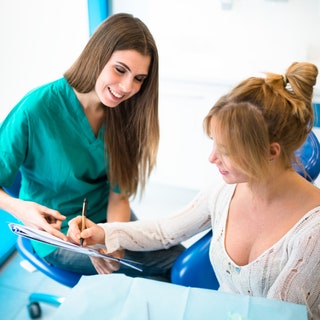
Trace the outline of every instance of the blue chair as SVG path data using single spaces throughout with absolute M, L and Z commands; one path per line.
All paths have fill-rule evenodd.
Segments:
M 8 223 L 12 222 L 19 223 L 19 221 L 6 211 L 0 209 L 0 232 L 2 239 L 0 243 L 0 265 L 1 267 L 13 253 L 15 251 L 17 236 L 13 233 L 11 231 L 8 227 Z M 20 172 L 15 179 L 9 191 L 11 195 L 17 197 L 20 189 Z
M 319 141 L 313 131 L 308 136 L 305 142 L 302 147 L 295 152 L 296 155 L 301 162 L 301 167 L 294 167 L 297 172 L 302 176 L 306 178 L 308 181 L 313 182 L 315 181 L 319 174 L 320 168 L 320 150 Z
M 211 289 L 217 290 L 219 288 L 219 284 L 214 272 L 211 264 L 209 258 L 209 249 L 212 236 L 212 232 L 210 229 L 202 238 L 197 241 L 183 252 L 176 260 L 172 268 L 171 273 L 171 282 L 177 284 L 185 286 L 200 288 Z
M 18 223 L 20 222 L 7 212 L 3 210 L 0 210 L 0 233 L 1 237 L 0 248 L 0 268 L 5 264 L 10 257 L 15 251 L 15 246 L 17 238 L 17 235 L 11 232 L 11 231 L 8 227 L 8 223 Z
M 219 289 L 219 284 L 209 259 L 209 249 L 212 236 L 212 232 L 210 231 L 200 239 L 187 249 L 178 257 L 173 266 L 171 273 L 171 281 L 176 284 L 193 287 L 211 289 Z M 311 132 L 306 141 L 300 149 L 296 151 L 296 154 L 299 158 L 304 168 L 299 167 L 295 167 L 295 170 L 302 176 L 312 182 L 318 177 L 320 170 L 320 144 L 315 134 Z

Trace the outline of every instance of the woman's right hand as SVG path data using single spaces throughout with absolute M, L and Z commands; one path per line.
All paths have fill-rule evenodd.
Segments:
M 101 244 L 105 244 L 105 232 L 101 227 L 90 220 L 86 218 L 85 221 L 85 230 L 81 232 L 82 220 L 82 216 L 78 216 L 73 219 L 69 221 L 68 226 L 69 224 L 68 235 L 68 240 L 75 243 L 80 244 L 80 238 L 84 239 L 83 246 L 90 245 Z
M 16 218 L 20 220 L 27 226 L 32 227 L 36 229 L 43 230 L 55 236 L 64 240 L 67 240 L 67 238 L 61 231 L 62 222 L 67 218 L 57 211 L 41 205 L 34 202 L 21 200 L 22 199 L 14 199 L 15 203 L 14 208 L 12 211 Z

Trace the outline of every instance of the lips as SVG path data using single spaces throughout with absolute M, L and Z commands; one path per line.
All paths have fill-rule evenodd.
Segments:
M 110 88 L 108 88 L 109 92 L 116 98 L 119 99 L 121 99 L 125 96 L 123 95 L 122 95 L 116 92 Z
M 229 174 L 228 173 L 228 171 L 224 170 L 223 170 L 219 168 L 219 172 L 223 175 Z

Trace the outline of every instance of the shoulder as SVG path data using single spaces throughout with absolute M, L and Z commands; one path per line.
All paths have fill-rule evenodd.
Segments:
M 320 205 L 307 212 L 307 213 L 300 219 L 296 225 L 296 228 L 297 232 L 305 228 L 307 229 L 312 227 L 312 228 L 316 227 L 320 227 Z
M 73 93 L 72 89 L 64 78 L 62 78 L 52 82 L 42 85 L 28 92 L 19 102 L 13 109 L 12 111 L 17 114 L 21 114 L 30 115 L 35 114 L 38 118 L 43 112 L 45 113 L 51 108 L 55 108 L 55 111 L 57 111 L 57 106 L 60 105 L 62 100 L 67 100 L 63 98 L 67 98 Z
M 215 182 L 205 187 L 200 194 L 201 196 L 200 201 L 205 202 L 208 210 L 215 216 L 226 207 L 229 206 L 232 197 L 236 186 L 235 184 L 227 184 L 223 181 L 217 179 Z
M 320 251 L 320 243 L 319 239 L 320 229 L 320 206 L 317 206 L 304 215 L 297 223 L 291 231 L 290 243 L 293 247 L 300 246 L 309 246 L 309 244 L 314 242 L 319 244 L 318 245 Z
M 70 86 L 64 78 L 62 78 L 46 84 L 45 84 L 35 88 L 27 93 L 20 102 L 28 101 L 28 103 L 29 103 L 33 101 L 38 102 L 44 99 L 48 102 L 48 97 L 53 97 L 58 93 L 60 94 L 67 90 L 69 90 Z
M 236 184 L 227 184 L 223 181 L 218 183 L 213 187 L 211 188 L 210 195 L 211 202 L 215 203 L 220 206 L 220 205 L 224 205 L 229 203 L 234 193 L 236 186 Z
M 21 106 L 22 105 L 27 105 L 25 106 L 32 104 L 32 102 L 39 101 L 39 97 L 40 98 L 46 95 L 47 93 L 52 92 L 53 87 L 54 88 L 56 84 L 58 84 L 61 79 L 56 81 L 45 84 L 42 85 L 35 88 L 26 93 L 18 103 L 16 106 L 17 107 Z
M 7 129 L 12 126 L 12 130 L 16 130 L 16 126 L 23 126 L 23 124 L 38 123 L 38 120 L 42 118 L 49 119 L 53 114 L 57 113 L 59 106 L 63 105 L 72 99 L 73 90 L 72 89 L 64 78 L 62 78 L 40 86 L 28 92 L 11 110 L 2 123 Z

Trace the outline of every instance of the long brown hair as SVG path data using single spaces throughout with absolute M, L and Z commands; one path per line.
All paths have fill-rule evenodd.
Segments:
M 267 73 L 265 78 L 252 77 L 241 82 L 226 95 L 219 99 L 204 119 L 204 130 L 210 136 L 212 117 L 217 117 L 219 125 L 219 133 L 223 133 L 223 140 L 227 142 L 229 153 L 235 164 L 253 180 L 268 177 L 268 151 L 271 143 L 276 142 L 281 145 L 281 156 L 285 167 L 291 168 L 293 163 L 298 163 L 294 152 L 304 143 L 313 126 L 314 118 L 312 103 L 313 87 L 316 83 L 318 72 L 316 65 L 306 62 L 296 63 L 289 67 L 284 75 Z
M 114 52 L 122 50 L 135 50 L 143 55 L 150 56 L 151 60 L 148 75 L 138 93 L 115 108 L 105 108 L 105 147 L 110 161 L 106 165 L 111 187 L 119 186 L 122 194 L 127 196 L 136 195 L 139 184 L 142 192 L 144 189 L 146 181 L 155 165 L 159 142 L 158 95 L 158 72 L 159 64 L 157 47 L 152 35 L 144 23 L 131 15 L 122 13 L 113 15 L 103 22 L 89 40 L 83 51 L 73 65 L 65 72 L 64 76 L 72 87 L 78 92 L 85 93 L 92 91 L 95 87 L 96 81 L 102 70 Z

